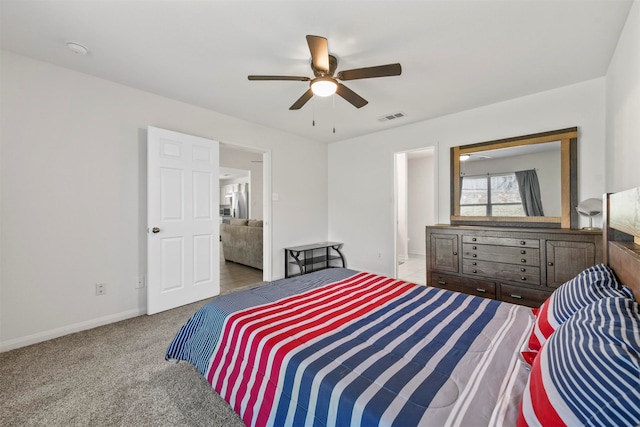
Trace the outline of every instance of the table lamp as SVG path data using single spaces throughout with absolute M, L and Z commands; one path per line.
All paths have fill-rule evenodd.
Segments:
M 588 230 L 598 230 L 599 228 L 593 226 L 592 221 L 594 216 L 596 216 L 602 213 L 603 204 L 601 199 L 593 198 L 589 198 L 579 203 L 576 208 L 577 212 L 582 215 L 589 217 L 589 227 L 584 227 L 581 229 Z

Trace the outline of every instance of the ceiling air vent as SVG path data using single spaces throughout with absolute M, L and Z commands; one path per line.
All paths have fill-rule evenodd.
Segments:
M 390 114 L 380 117 L 378 120 L 382 122 L 387 121 L 389 121 L 401 118 L 406 117 L 406 114 L 401 112 L 399 112 L 397 113 Z

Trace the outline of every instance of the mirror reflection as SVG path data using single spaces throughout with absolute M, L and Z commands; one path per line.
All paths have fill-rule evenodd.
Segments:
M 561 168 L 561 140 L 551 142 L 481 151 L 460 155 L 460 216 L 538 217 L 546 216 L 560 217 L 562 213 Z
M 578 226 L 577 201 L 577 157 L 578 127 L 569 128 L 465 145 L 451 147 L 451 210 L 450 223 L 456 225 L 484 225 L 510 227 L 543 227 L 574 228 Z

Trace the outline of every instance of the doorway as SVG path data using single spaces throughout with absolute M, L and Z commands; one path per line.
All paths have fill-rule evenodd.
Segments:
M 271 276 L 270 213 L 270 198 L 264 196 L 270 194 L 270 152 L 266 150 L 229 143 L 220 143 L 220 171 L 221 197 L 220 204 L 221 216 L 220 221 L 227 221 L 231 218 L 240 218 L 263 221 L 263 271 L 251 267 L 224 261 L 222 247 L 220 253 L 220 275 L 221 293 L 228 292 L 248 285 L 270 280 Z M 222 188 L 229 188 L 229 186 L 246 194 L 246 205 L 243 209 L 229 193 L 230 198 L 225 199 Z
M 395 277 L 402 280 L 425 285 L 426 281 L 426 259 L 425 226 L 436 224 L 437 199 L 435 147 L 426 147 L 420 149 L 395 153 L 395 231 Z

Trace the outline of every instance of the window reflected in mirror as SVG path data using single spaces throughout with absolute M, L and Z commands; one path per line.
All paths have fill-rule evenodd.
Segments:
M 462 177 L 460 205 L 460 212 L 462 216 L 525 216 L 525 214 L 516 177 L 514 173 L 508 174 Z

